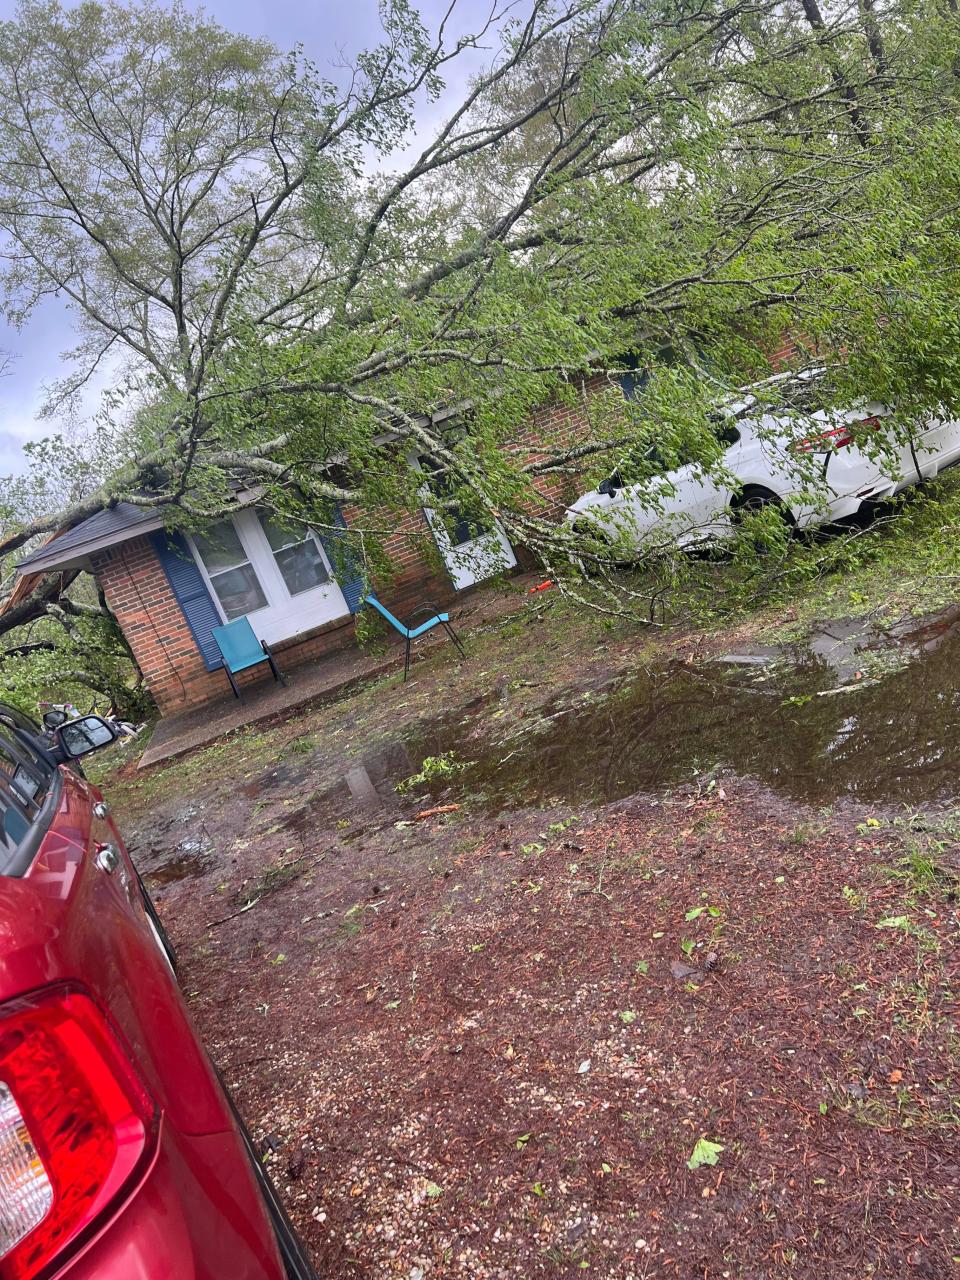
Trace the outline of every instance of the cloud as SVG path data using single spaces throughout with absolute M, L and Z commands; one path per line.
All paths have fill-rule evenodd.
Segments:
M 13 458 L 21 455 L 25 435 L 21 432 L 0 429 L 0 460 L 8 457 Z M 0 470 L 5 471 L 9 468 L 0 465 Z
M 45 397 L 45 387 L 67 371 L 59 355 L 75 341 L 71 318 L 66 309 L 54 299 L 48 299 L 38 308 L 21 332 L 0 323 L 0 352 L 10 357 L 9 369 L 0 379 L 0 474 L 19 473 L 26 469 L 27 460 L 22 448 L 26 442 L 57 433 L 57 422 L 39 416 Z M 84 404 L 86 409 L 95 408 L 96 404 Z

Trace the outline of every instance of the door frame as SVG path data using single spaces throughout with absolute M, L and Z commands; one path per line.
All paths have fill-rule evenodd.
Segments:
M 431 491 L 426 478 L 419 488 L 425 518 L 455 589 L 459 591 L 514 568 L 517 564 L 515 552 L 500 521 L 494 518 L 494 527 L 489 531 L 454 547 L 442 519 L 430 504 Z M 413 452 L 409 457 L 410 465 L 426 477 L 427 473 L 422 465 L 419 453 Z M 483 565 L 484 558 L 489 558 L 489 565 Z

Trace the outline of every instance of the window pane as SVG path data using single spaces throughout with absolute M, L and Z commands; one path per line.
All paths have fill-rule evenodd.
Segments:
M 224 521 L 199 534 L 194 535 L 195 542 L 208 572 L 211 576 L 219 571 L 231 568 L 247 561 L 247 557 L 233 524 L 229 521 Z
M 0 855 L 13 855 L 30 831 L 32 824 L 10 794 L 4 790 L 4 783 L 0 779 Z M 8 857 L 0 857 L 0 868 L 8 864 Z
M 26 803 L 36 802 L 41 786 L 39 779 L 32 775 L 23 765 L 16 767 L 11 785 L 15 793 Z
M 252 566 L 247 563 L 222 573 L 211 575 L 211 582 L 216 592 L 228 620 L 232 620 L 266 606 L 267 601 Z
M 14 853 L 30 831 L 31 823 L 27 799 L 17 789 L 15 781 L 18 775 L 23 775 L 24 770 L 22 765 L 0 748 L 0 855 L 9 855 Z M 6 862 L 6 856 L 0 856 L 0 872 Z
M 286 547 L 303 542 L 305 537 L 303 527 L 296 528 L 283 526 L 277 521 L 261 512 L 259 515 L 260 521 L 272 550 L 276 552 Z
M 299 544 L 277 552 L 275 558 L 288 590 L 292 596 L 311 589 L 329 581 L 329 575 L 313 537 Z
M 0 773 L 9 778 L 16 795 L 25 802 L 39 807 L 49 782 L 52 770 L 19 731 L 22 726 L 30 726 L 23 731 L 32 735 L 34 728 L 26 718 L 5 706 L 0 716 Z
M 448 514 L 448 520 L 452 521 L 452 526 L 449 530 L 449 535 L 452 546 L 459 547 L 483 535 L 486 531 L 476 524 L 472 524 L 459 508 L 453 508 Z
M 449 502 L 455 491 L 455 488 L 446 472 L 440 470 L 438 464 L 426 455 L 419 459 L 426 478 L 427 486 L 435 496 L 445 501 L 446 505 L 436 510 L 437 517 L 442 520 L 446 531 L 453 547 L 458 547 L 485 535 L 493 531 L 494 525 L 487 519 L 478 520 L 464 512 L 457 504 Z

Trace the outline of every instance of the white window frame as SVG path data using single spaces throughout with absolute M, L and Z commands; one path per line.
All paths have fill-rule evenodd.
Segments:
M 254 556 L 233 516 L 225 516 L 215 524 L 230 522 L 233 527 L 247 559 L 239 563 L 249 563 L 255 572 L 266 602 L 261 608 L 243 616 L 252 617 L 273 605 L 269 590 Z M 186 541 L 222 623 L 226 624 L 229 620 L 226 615 L 212 578 L 193 535 L 187 533 Z
M 277 551 L 271 546 L 258 511 L 257 516 L 258 530 L 262 535 L 284 587 L 291 600 L 295 600 L 300 596 L 336 581 L 332 566 L 322 543 L 313 528 L 306 527 L 302 537 L 296 537 L 300 530 L 294 530 L 295 539 Z M 323 583 L 295 594 L 290 592 L 276 559 L 280 550 L 285 550 L 293 546 L 298 546 L 312 539 L 327 573 L 327 583 Z
M 228 517 L 259 581 L 268 604 L 247 614 L 257 638 L 271 643 L 290 638 L 351 613 L 323 544 L 313 529 L 309 530 L 328 574 L 328 582 L 294 595 L 288 589 L 255 507 L 250 506 Z M 194 538 L 188 534 L 186 540 L 221 621 L 228 621 Z
M 411 450 L 407 455 L 408 465 L 424 478 L 419 488 L 423 512 L 455 590 L 459 591 L 475 585 L 498 573 L 508 571 L 517 565 L 515 552 L 500 521 L 495 518 L 491 530 L 454 547 L 447 532 L 442 515 L 434 510 L 432 503 L 436 499 L 430 488 L 427 470 L 421 464 L 418 450 Z

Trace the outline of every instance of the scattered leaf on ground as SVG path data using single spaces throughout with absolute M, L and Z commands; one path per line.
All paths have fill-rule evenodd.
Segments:
M 688 1169 L 695 1170 L 703 1166 L 712 1166 L 718 1163 L 720 1155 L 725 1148 L 721 1145 L 702 1136 L 695 1145 L 691 1156 L 687 1163 Z

